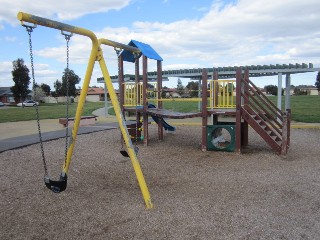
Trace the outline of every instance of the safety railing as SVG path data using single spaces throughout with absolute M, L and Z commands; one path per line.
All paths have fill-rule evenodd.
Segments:
M 157 104 L 158 97 L 157 84 L 156 82 L 150 82 L 148 83 L 147 92 L 147 101 L 153 100 Z
M 142 101 L 142 87 L 143 87 L 142 83 L 137 83 L 139 84 L 133 83 L 124 83 L 124 107 L 133 107 L 141 105 Z
M 132 107 L 141 106 L 143 102 L 143 84 L 142 82 L 136 83 L 125 82 L 124 85 L 124 107 Z M 153 100 L 157 103 L 158 94 L 157 89 L 157 83 L 148 83 L 148 87 L 146 92 L 148 101 L 149 100 Z
M 235 108 L 236 106 L 235 93 L 235 85 L 236 81 L 234 80 L 210 80 L 209 82 L 208 80 L 209 88 L 208 90 L 209 94 L 209 99 L 208 106 L 206 106 L 210 109 L 223 108 Z
M 208 92 L 208 102 L 207 109 L 228 108 L 236 108 L 235 93 L 235 80 L 208 80 L 209 87 Z M 124 107 L 130 107 L 141 106 L 143 102 L 143 86 L 142 82 L 138 83 L 138 88 L 136 83 L 124 82 Z M 157 83 L 148 83 L 147 94 L 147 101 L 151 101 L 156 104 L 160 101 L 164 102 L 178 101 L 189 102 L 201 102 L 202 98 L 197 97 L 189 98 L 162 98 L 158 99 Z

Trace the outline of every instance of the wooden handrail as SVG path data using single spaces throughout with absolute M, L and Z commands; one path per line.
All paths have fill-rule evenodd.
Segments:
M 259 96 L 261 96 L 267 101 L 268 105 L 272 106 L 274 109 L 276 111 L 280 113 L 280 116 L 284 115 L 283 114 L 283 112 L 275 106 L 275 105 L 270 99 L 266 97 L 258 87 L 249 79 L 248 80 L 248 84 L 250 87 L 250 83 L 254 89 L 255 92 L 259 93 Z
M 254 96 L 256 96 L 264 103 L 267 107 L 268 105 L 271 112 L 272 113 L 276 115 L 282 122 L 283 120 L 283 113 L 281 110 L 280 112 L 278 108 L 275 109 L 270 107 L 269 103 L 271 102 L 272 103 L 271 101 L 266 102 L 265 99 L 266 98 L 261 97 L 265 95 L 261 94 L 263 95 L 259 94 L 255 94 L 255 89 L 251 87 L 248 83 L 245 83 L 251 91 L 252 93 L 253 91 Z M 254 99 L 257 104 L 258 104 L 258 103 L 255 98 L 251 98 Z M 264 107 L 264 111 L 267 112 L 269 112 L 265 109 Z M 267 99 L 269 100 L 268 97 Z M 247 94 L 249 94 L 248 92 Z M 251 94 L 250 96 L 252 96 Z
M 248 105 L 249 107 L 255 110 L 255 111 L 259 116 L 260 117 L 266 122 L 275 130 L 276 130 L 279 135 L 281 136 L 282 134 L 280 130 L 278 130 L 282 128 L 282 126 L 279 122 L 274 120 L 274 121 L 270 121 L 270 119 L 269 118 L 265 116 L 264 112 L 260 111 L 255 105 L 249 104 Z M 243 95 L 244 98 L 249 101 L 249 99 L 247 95 Z M 274 125 L 274 122 L 278 125 L 278 127 Z

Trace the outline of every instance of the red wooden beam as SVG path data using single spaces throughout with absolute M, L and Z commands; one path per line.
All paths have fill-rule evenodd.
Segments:
M 236 152 L 241 153 L 241 106 L 242 108 L 241 104 L 242 78 L 242 69 L 240 68 L 239 67 L 236 71 L 236 148 Z
M 147 88 L 148 80 L 147 75 L 148 61 L 147 57 L 143 55 L 142 58 L 142 62 L 143 68 L 142 66 L 143 78 L 143 88 L 142 92 L 143 100 L 143 121 L 144 139 L 144 145 L 148 145 L 148 116 L 147 112 L 148 108 L 147 103 Z
M 162 62 L 159 60 L 157 60 L 157 88 L 158 100 L 160 100 L 162 96 L 161 97 L 162 91 Z M 158 124 L 158 138 L 159 140 L 163 140 L 163 130 L 162 121 L 159 121 Z M 158 109 L 162 109 L 162 101 L 158 101 Z
M 201 149 L 202 151 L 206 151 L 207 149 L 207 120 L 208 116 L 207 109 L 207 84 L 208 74 L 207 69 L 204 68 L 202 71 L 202 144 Z

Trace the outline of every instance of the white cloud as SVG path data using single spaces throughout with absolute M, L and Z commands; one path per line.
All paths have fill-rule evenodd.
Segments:
M 174 59 L 178 63 L 192 60 L 205 63 L 209 66 L 216 65 L 255 64 L 255 62 L 270 61 L 264 63 L 274 63 L 280 61 L 304 61 L 310 59 L 319 64 L 320 60 L 316 58 L 320 52 L 319 38 L 320 34 L 317 24 L 320 20 L 318 0 L 310 0 L 306 2 L 296 0 L 272 1 L 258 0 L 253 2 L 248 0 L 240 0 L 233 4 L 224 5 L 218 1 L 212 5 L 210 11 L 198 20 L 181 20 L 167 24 L 159 22 L 134 22 L 132 27 L 113 28 L 107 27 L 97 34 L 98 37 L 108 36 L 108 38 L 122 43 L 126 43 L 133 39 L 145 42 L 154 47 L 165 60 Z M 89 54 L 91 45 L 88 41 L 77 36 L 72 39 L 70 54 L 74 63 L 85 63 Z M 95 10 L 89 8 L 95 3 L 85 5 L 87 1 L 81 1 L 68 13 L 64 12 L 70 2 L 61 5 L 64 9 L 55 9 L 55 14 L 62 19 L 84 14 L 84 5 L 87 13 Z M 65 57 L 64 46 L 60 47 L 43 49 L 35 53 L 45 57 L 54 58 L 64 62 Z M 119 8 L 126 5 L 129 1 L 122 1 L 117 5 L 115 1 L 110 3 L 109 8 Z M 263 50 L 268 46 L 268 51 Z
M 169 23 L 135 21 L 132 26 L 115 28 L 108 26 L 95 34 L 99 37 L 104 37 L 122 43 L 127 43 L 132 39 L 148 43 L 164 58 L 163 69 L 221 66 L 264 64 L 313 62 L 316 66 L 320 66 L 320 30 L 318 26 L 320 19 L 320 5 L 317 0 L 300 1 L 296 0 L 271 1 L 261 0 L 252 1 L 246 0 L 241 0 L 225 5 L 218 1 L 212 4 L 210 10 L 196 20 L 181 20 Z M 112 9 L 118 9 L 127 5 L 130 1 L 109 1 L 99 0 L 58 3 L 60 2 L 43 1 L 35 7 L 32 3 L 23 0 L 13 5 L 24 6 L 23 10 L 33 9 L 33 13 L 48 17 L 52 16 L 61 20 L 75 18 L 89 13 L 105 11 Z M 70 42 L 70 62 L 75 65 L 81 65 L 84 73 L 90 52 L 91 46 L 90 40 L 80 36 L 73 36 Z M 35 55 L 45 58 L 58 60 L 62 65 L 65 61 L 65 44 L 61 44 L 53 48 L 47 48 L 35 51 Z M 104 46 L 103 49 L 107 64 L 111 74 L 117 74 L 117 63 L 115 54 L 112 48 Z M 15 16 L 0 9 L 0 21 L 16 22 Z M 8 0 L 2 1 L 8 10 L 12 1 Z M 129 65 L 126 69 L 132 72 L 133 68 Z M 99 71 L 95 69 L 94 75 L 99 75 Z M 154 66 L 150 65 L 148 69 L 153 70 Z M 14 8 L 15 15 L 18 10 Z M 73 7 L 68 7 L 71 3 Z
M 13 25 L 18 25 L 16 16 L 19 11 L 21 11 L 32 14 L 47 18 L 61 20 L 70 20 L 75 19 L 88 14 L 106 12 L 110 10 L 118 10 L 126 6 L 130 3 L 130 0 L 80 0 L 76 1 L 68 0 L 57 0 L 53 1 L 49 0 L 36 1 L 18 0 L 20 1 L 5 0 L 1 0 L 0 17 L 0 30 L 1 28 L 1 23 L 7 22 Z
M 8 82 L 10 82 L 10 80 L 11 80 L 13 84 L 11 72 L 12 70 L 12 62 L 8 61 L 4 61 L 6 62 L 0 62 L 0 86 L 2 87 L 9 87 L 10 85 L 8 86 Z
M 15 42 L 16 41 L 16 37 L 12 36 L 6 36 L 4 39 L 5 41 L 10 42 Z
M 34 67 L 35 71 L 35 81 L 38 83 L 45 83 L 50 85 L 53 86 L 53 82 L 58 78 L 61 78 L 62 74 L 62 72 L 60 73 L 55 70 L 52 70 L 48 64 L 40 64 L 36 63 Z M 6 87 L 13 86 L 14 84 L 11 72 L 13 68 L 13 66 L 12 62 L 6 61 L 2 62 L 0 62 L 0 86 L 2 87 Z M 25 62 L 25 63 L 30 71 L 29 73 L 31 84 L 33 80 L 31 73 L 31 68 L 28 62 Z
M 320 65 L 320 61 L 317 57 L 320 50 L 319 37 L 320 31 L 316 24 L 320 21 L 320 8 L 317 0 L 311 0 L 307 2 L 287 0 L 281 1 L 270 1 L 258 0 L 253 2 L 248 0 L 241 0 L 234 4 L 224 5 L 213 4 L 211 10 L 199 20 L 182 20 L 167 24 L 158 22 L 134 22 L 132 30 L 135 34 L 131 34 L 135 39 L 145 41 L 154 47 L 166 60 L 174 58 L 178 62 L 184 62 L 192 60 L 206 62 L 206 66 L 217 65 L 253 64 L 267 60 L 266 64 L 282 61 L 288 62 L 295 61 L 312 61 Z M 268 52 L 263 51 L 268 46 Z

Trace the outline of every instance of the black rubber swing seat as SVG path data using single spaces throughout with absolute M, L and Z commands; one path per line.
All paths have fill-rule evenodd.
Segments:
M 63 175 L 60 175 L 60 179 L 57 181 L 52 180 L 48 177 L 47 176 L 44 178 L 45 184 L 47 187 L 47 188 L 51 190 L 55 193 L 59 193 L 65 190 L 67 186 L 67 175 L 61 176 Z
M 129 153 L 128 155 L 127 151 L 124 150 L 120 150 L 121 155 L 124 157 L 129 157 Z
M 129 157 L 129 155 L 127 151 L 125 150 L 120 150 L 121 155 L 124 157 Z M 136 156 L 138 154 L 139 150 L 140 149 L 136 146 L 134 150 L 135 150 Z

